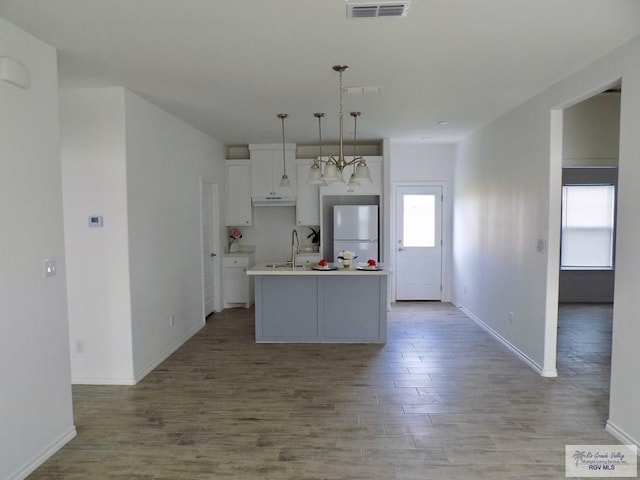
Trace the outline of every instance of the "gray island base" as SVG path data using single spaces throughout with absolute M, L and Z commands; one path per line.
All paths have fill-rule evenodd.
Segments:
M 385 270 L 375 271 L 362 271 L 354 268 L 328 271 L 317 271 L 309 269 L 273 269 L 260 264 L 248 269 L 247 274 L 255 277 L 255 342 L 326 343 L 385 343 L 387 324 L 387 279 L 391 272 Z

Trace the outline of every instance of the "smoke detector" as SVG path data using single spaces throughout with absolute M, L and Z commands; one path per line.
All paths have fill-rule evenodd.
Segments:
M 396 1 L 369 2 L 363 3 L 364 2 L 347 1 L 347 18 L 367 18 L 390 17 L 402 17 L 406 16 L 410 5 L 409 1 L 400 2 Z

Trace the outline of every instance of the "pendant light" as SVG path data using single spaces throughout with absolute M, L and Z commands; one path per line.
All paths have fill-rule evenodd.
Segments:
M 368 184 L 372 183 L 372 180 L 368 166 L 362 157 L 356 157 L 356 151 L 357 119 L 361 114 L 361 112 L 351 112 L 350 114 L 354 119 L 354 132 L 353 155 L 355 164 L 354 171 L 350 178 L 350 184 L 353 185 Z
M 321 185 L 326 185 L 327 183 L 323 178 L 323 174 L 319 163 L 315 159 L 309 171 L 307 182 L 310 184 Z M 314 117 L 316 117 L 318 121 L 319 141 L 319 158 L 322 159 L 322 135 L 321 120 L 325 117 L 325 113 L 314 113 Z
M 289 187 L 291 184 L 290 180 L 287 175 L 286 170 L 286 165 L 285 142 L 285 135 L 284 124 L 285 120 L 289 115 L 285 113 L 281 113 L 276 116 L 281 119 L 282 127 L 282 145 L 283 167 L 283 174 L 280 181 L 280 187 Z

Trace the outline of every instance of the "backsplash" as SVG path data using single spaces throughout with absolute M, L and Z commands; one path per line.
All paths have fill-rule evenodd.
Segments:
M 253 209 L 253 226 L 248 226 L 239 227 L 242 232 L 242 237 L 239 245 L 255 245 L 255 262 L 278 262 L 288 260 L 291 255 L 291 238 L 293 229 L 297 230 L 301 245 L 311 244 L 311 238 L 307 238 L 311 231 L 307 226 L 296 226 L 296 216 L 295 207 L 259 207 Z M 315 230 L 319 228 L 314 226 Z

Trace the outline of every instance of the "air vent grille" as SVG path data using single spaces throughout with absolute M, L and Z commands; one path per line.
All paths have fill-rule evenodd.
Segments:
M 347 18 L 366 18 L 389 17 L 402 17 L 406 15 L 410 5 L 410 2 L 383 2 L 361 3 L 357 3 L 347 2 Z

